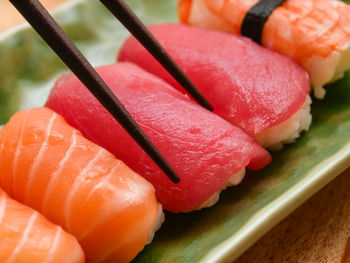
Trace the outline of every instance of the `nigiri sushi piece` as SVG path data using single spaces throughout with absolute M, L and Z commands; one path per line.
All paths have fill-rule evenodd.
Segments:
M 60 227 L 50 222 L 43 216 L 34 210 L 10 198 L 4 191 L 0 189 L 0 262 L 7 263 L 33 262 L 38 263 L 81 263 L 85 262 L 83 251 L 75 237 L 67 233 Z
M 273 11 L 263 28 L 262 37 L 261 41 L 262 45 L 289 57 L 296 61 L 309 73 L 311 82 L 314 89 L 314 93 L 317 98 L 322 99 L 325 95 L 324 85 L 341 78 L 350 67 L 350 6 L 341 1 L 325 0 L 288 0 Z M 241 34 L 241 27 L 244 19 L 247 13 L 260 0 L 225 0 L 221 1 L 213 0 L 180 0 L 178 6 L 178 12 L 181 21 L 188 24 L 237 34 Z
M 165 209 L 174 212 L 187 212 L 212 205 L 217 201 L 219 193 L 226 184 L 238 184 L 243 178 L 246 166 L 252 169 L 260 169 L 270 162 L 270 155 L 242 130 L 234 126 L 198 105 L 157 77 L 130 63 L 120 63 L 101 67 L 96 69 L 103 79 L 179 175 L 181 179 L 179 184 L 173 184 L 117 122 L 98 102 L 74 75 L 66 75 L 60 78 L 51 92 L 46 105 L 62 115 L 73 126 L 80 130 L 86 136 L 111 152 L 154 185 L 158 199 Z
M 116 159 L 112 154 L 83 137 L 80 132 L 68 125 L 63 118 L 48 108 L 37 108 L 29 110 L 21 111 L 13 116 L 0 132 L 0 187 L 16 200 L 37 210 L 52 222 L 57 224 L 77 238 L 85 253 L 88 262 L 129 262 L 140 252 L 148 241 L 152 239 L 154 232 L 159 226 L 163 214 L 157 202 L 153 186 L 129 168 L 122 162 Z
M 224 33 L 189 26 L 181 24 L 163 24 L 149 27 L 152 33 L 214 107 L 214 112 L 231 123 L 243 128 L 263 146 L 273 149 L 281 149 L 283 144 L 294 141 L 302 131 L 308 130 L 311 123 L 309 88 L 310 90 L 309 80 L 306 72 L 289 58 L 280 55 L 256 44 L 249 39 Z M 179 90 L 185 92 L 183 88 L 173 78 L 139 43 L 134 37 L 130 37 L 124 44 L 119 53 L 118 60 L 135 63 L 147 71 L 158 76 Z

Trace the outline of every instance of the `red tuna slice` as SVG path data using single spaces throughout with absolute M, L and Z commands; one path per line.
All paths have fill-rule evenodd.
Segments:
M 181 182 L 176 185 L 172 183 L 116 121 L 90 93 L 74 75 L 65 75 L 58 80 L 50 95 L 46 105 L 61 115 L 73 126 L 78 129 L 87 137 L 108 150 L 138 173 L 143 176 L 155 186 L 158 199 L 165 209 L 174 212 L 188 212 L 198 207 L 214 193 L 234 174 L 246 166 L 252 169 L 260 169 L 270 162 L 270 155 L 242 130 L 201 107 L 160 79 L 146 72 L 132 63 L 120 63 L 98 68 L 99 73 L 122 103 L 160 151 L 175 169 L 181 178 Z
M 207 99 L 212 103 L 215 113 L 230 122 L 242 128 L 255 137 L 259 133 L 280 123 L 287 120 L 303 106 L 310 89 L 308 74 L 299 66 L 290 59 L 260 46 L 246 38 L 229 34 L 178 24 L 151 25 L 150 30 Z M 183 92 L 185 91 L 138 42 L 135 38 L 131 37 L 124 44 L 117 60 L 132 62 L 138 65 L 147 71 L 156 75 Z

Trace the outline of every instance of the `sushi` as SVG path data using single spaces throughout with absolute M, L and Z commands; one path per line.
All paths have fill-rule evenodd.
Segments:
M 50 222 L 43 216 L 34 210 L 19 203 L 9 197 L 4 191 L 0 189 L 0 262 L 13 263 L 25 262 L 48 263 L 59 263 L 63 262 L 70 263 L 81 263 L 85 262 L 83 251 L 75 237 L 67 233 L 60 227 Z
M 262 45 L 289 57 L 296 61 L 309 73 L 315 96 L 321 100 L 325 95 L 324 85 L 341 78 L 346 70 L 350 68 L 350 6 L 340 1 L 326 0 L 287 0 L 273 11 L 263 26 L 261 41 Z M 237 34 L 241 34 L 241 28 L 249 10 L 257 4 L 259 0 L 179 0 L 178 11 L 181 22 L 188 24 Z
M 56 83 L 49 96 L 46 106 L 61 114 L 72 126 L 78 129 L 88 138 L 105 148 L 154 185 L 158 199 L 165 209 L 172 212 L 187 212 L 213 205 L 217 201 L 219 193 L 227 184 L 236 185 L 243 179 L 246 166 L 251 169 L 260 169 L 269 163 L 271 158 L 268 152 L 259 145 L 241 129 L 233 126 L 217 116 L 201 107 L 160 79 L 148 73 L 137 66 L 130 63 L 119 63 L 97 68 L 96 70 L 155 145 L 169 162 L 181 178 L 180 184 L 173 184 L 135 142 L 86 89 L 82 83 L 73 75 L 64 75 Z
M 214 107 L 214 112 L 231 123 L 243 128 L 263 146 L 272 149 L 281 149 L 283 144 L 293 142 L 302 131 L 307 131 L 311 123 L 310 105 L 311 101 L 309 94 L 310 85 L 307 73 L 299 66 L 291 60 L 256 44 L 249 39 L 220 32 L 213 31 L 180 24 L 164 24 L 152 26 L 149 29 Z M 118 56 L 118 61 L 135 63 L 147 71 L 158 76 L 179 90 L 185 92 L 182 88 L 138 42 L 134 37 L 130 37 L 123 45 Z
M 16 113 L 0 132 L 0 187 L 16 200 L 37 210 L 52 222 L 61 226 L 69 233 L 73 234 L 77 238 L 85 253 L 88 262 L 128 262 L 134 258 L 152 238 L 155 230 L 159 228 L 163 213 L 157 202 L 154 187 L 107 151 L 91 142 L 82 136 L 80 132 L 68 125 L 63 118 L 48 108 L 36 108 Z

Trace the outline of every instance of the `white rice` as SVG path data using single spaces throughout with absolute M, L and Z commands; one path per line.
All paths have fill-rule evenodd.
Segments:
M 309 73 L 312 87 L 313 86 L 315 98 L 322 99 L 325 97 L 326 92 L 323 86 L 329 83 L 333 82 L 342 78 L 344 74 L 350 67 L 350 43 L 347 43 L 339 50 L 332 51 L 328 57 L 324 57 L 314 56 L 309 59 L 303 66 Z
M 227 188 L 228 187 L 234 186 L 240 184 L 244 177 L 246 172 L 246 168 L 244 167 L 238 172 L 232 175 L 224 185 L 207 200 L 203 203 L 196 209 L 194 210 L 201 210 L 201 209 L 210 207 L 214 205 L 218 202 L 221 192 Z
M 291 143 L 295 141 L 300 135 L 301 131 L 308 131 L 312 121 L 311 108 L 311 99 L 308 95 L 302 108 L 287 120 L 258 134 L 255 139 L 264 147 L 268 148 L 271 150 L 279 150 L 283 148 L 283 144 Z
M 154 223 L 150 231 L 146 245 L 150 244 L 152 241 L 156 232 L 159 230 L 162 224 L 165 220 L 165 216 L 162 209 L 162 206 L 159 202 L 158 204 L 158 214 L 157 218 Z

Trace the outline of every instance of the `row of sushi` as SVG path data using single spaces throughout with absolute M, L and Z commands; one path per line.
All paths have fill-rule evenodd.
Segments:
M 192 101 L 175 81 L 132 36 L 126 41 L 118 56 L 118 63 L 97 68 L 98 72 L 134 118 L 181 177 L 181 183 L 174 185 L 88 91 L 73 74 L 63 76 L 57 81 L 49 96 L 45 107 L 22 111 L 14 115 L 0 132 L 0 172 L 0 230 L 0 262 L 83 262 L 85 258 L 89 262 L 129 262 L 149 243 L 164 219 L 162 208 L 172 212 L 187 212 L 211 206 L 217 202 L 221 191 L 228 186 L 237 185 L 243 180 L 246 168 L 255 170 L 263 168 L 271 161 L 271 156 L 263 147 L 280 149 L 283 144 L 293 142 L 302 131 L 308 130 L 311 123 L 310 104 L 310 81 L 307 73 L 291 59 L 259 46 L 249 39 L 221 32 L 177 24 L 166 24 L 149 27 L 151 31 L 214 107 L 214 113 L 209 112 Z M 219 3 L 229 5 L 236 1 L 217 1 L 195 0 L 191 1 L 180 1 L 179 13 L 182 20 L 192 24 L 228 31 L 225 24 L 214 19 L 212 4 Z M 245 11 L 258 1 L 245 1 Z M 340 65 L 335 71 L 339 72 L 346 69 Z M 206 12 L 200 13 L 205 6 Z M 310 74 L 312 84 L 314 76 Z M 319 88 L 323 85 L 313 85 Z
M 265 21 L 264 17 L 270 10 L 266 11 L 263 5 L 277 7 L 271 12 L 262 28 L 260 43 L 268 48 L 291 58 L 304 68 L 309 74 L 316 98 L 320 99 L 324 98 L 326 92 L 323 86 L 342 78 L 344 74 L 350 67 L 350 6 L 339 0 L 271 0 L 267 1 L 255 0 L 179 0 L 178 7 L 178 14 L 181 22 L 191 25 L 226 32 L 237 35 L 244 34 L 243 25 L 247 18 L 247 14 L 262 2 L 259 9 L 260 13 L 255 9 L 253 19 Z

